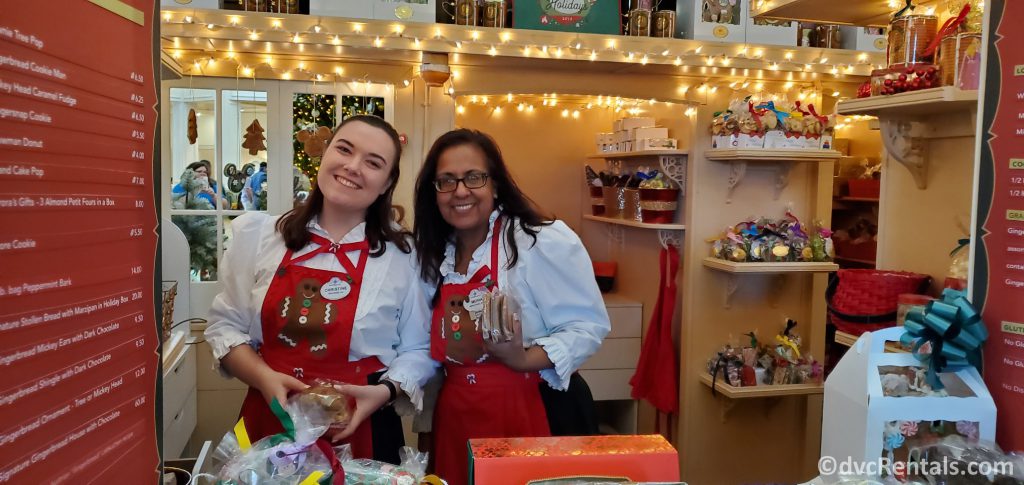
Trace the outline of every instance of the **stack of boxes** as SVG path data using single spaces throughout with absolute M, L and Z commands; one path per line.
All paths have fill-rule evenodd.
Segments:
M 616 120 L 613 126 L 614 131 L 607 133 L 597 133 L 596 138 L 597 153 L 621 153 L 639 151 L 677 149 L 677 139 L 669 138 L 668 129 L 664 127 L 657 127 L 654 118 L 648 117 L 630 117 Z

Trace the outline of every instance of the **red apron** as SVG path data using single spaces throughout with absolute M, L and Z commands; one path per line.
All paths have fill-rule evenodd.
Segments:
M 438 302 L 434 309 L 432 321 L 431 356 L 445 365 L 446 378 L 440 392 L 436 406 L 433 427 L 436 473 L 450 485 L 464 485 L 468 483 L 468 439 L 476 438 L 549 436 L 550 432 L 539 388 L 540 379 L 537 373 L 518 373 L 496 361 L 488 360 L 479 327 L 466 304 L 476 311 L 481 293 L 498 285 L 498 252 L 502 221 L 500 217 L 496 222 L 492 236 L 490 266 L 481 267 L 466 284 L 442 284 Z
M 287 251 L 276 272 L 263 302 L 261 317 L 264 342 L 259 351 L 266 364 L 277 372 L 293 375 L 298 379 L 308 382 L 316 378 L 326 378 L 356 384 L 366 384 L 368 375 L 383 369 L 384 365 L 375 356 L 349 363 L 349 349 L 364 268 L 368 255 L 368 244 L 366 240 L 357 243 L 335 244 L 318 235 L 312 235 L 311 241 L 321 247 L 292 260 L 292 251 Z M 253 441 L 284 431 L 259 391 L 251 387 L 240 409 L 247 431 Z M 373 458 L 371 425 L 368 419 L 349 439 L 355 458 Z M 297 264 L 320 254 L 329 252 L 335 254 L 345 271 L 335 272 L 304 267 Z M 359 251 L 358 262 L 354 266 L 347 256 L 349 251 Z

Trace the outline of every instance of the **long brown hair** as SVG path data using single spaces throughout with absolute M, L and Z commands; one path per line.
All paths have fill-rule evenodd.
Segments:
M 522 192 L 509 172 L 498 145 L 488 134 L 475 130 L 459 129 L 448 132 L 436 140 L 427 155 L 416 182 L 414 232 L 418 259 L 421 266 L 421 277 L 429 283 L 440 282 L 440 266 L 443 260 L 446 246 L 454 231 L 453 227 L 444 220 L 437 203 L 437 195 L 434 185 L 440 156 L 448 149 L 463 145 L 471 145 L 480 148 L 485 155 L 489 176 L 495 185 L 496 195 L 495 206 L 500 208 L 502 214 L 508 216 L 509 222 L 504 229 L 506 243 L 509 250 L 507 267 L 512 268 L 518 261 L 518 249 L 514 236 L 517 224 L 535 242 L 539 227 L 551 224 L 552 219 L 541 214 L 532 200 Z
M 395 156 L 389 176 L 390 185 L 366 210 L 366 235 L 371 251 L 370 256 L 379 257 L 385 253 L 387 242 L 391 242 L 404 253 L 409 253 L 411 249 L 408 231 L 392 226 L 392 198 L 400 173 L 400 162 L 402 151 L 400 136 L 393 126 L 381 118 L 371 115 L 357 115 L 345 119 L 332 132 L 331 142 L 342 127 L 353 122 L 361 122 L 384 131 L 392 140 L 395 150 Z M 308 245 L 311 239 L 307 226 L 312 218 L 320 214 L 323 208 L 324 197 L 317 183 L 313 187 L 307 200 L 301 205 L 293 209 L 280 218 L 276 225 L 276 229 L 282 236 L 289 250 L 298 251 Z

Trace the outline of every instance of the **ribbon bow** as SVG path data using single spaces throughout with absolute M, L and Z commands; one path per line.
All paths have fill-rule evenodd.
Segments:
M 981 366 L 980 346 L 987 340 L 988 333 L 977 311 L 966 298 L 963 292 L 947 288 L 943 292 L 941 301 L 930 302 L 923 311 L 919 310 L 908 312 L 904 326 L 907 332 L 899 338 L 903 345 L 912 345 L 912 354 L 927 366 L 927 380 L 933 389 L 943 389 L 937 374 L 950 367 Z M 920 348 L 926 343 L 931 343 L 931 353 L 922 355 Z
M 955 34 L 957 30 L 966 20 L 967 16 L 970 11 L 970 4 L 966 3 L 962 8 L 958 16 L 947 19 L 926 49 L 923 54 L 926 56 L 933 54 L 939 46 L 943 38 Z
M 912 4 L 912 0 L 906 0 L 906 3 L 904 7 L 898 11 L 893 14 L 893 20 L 907 13 L 907 11 L 913 11 L 916 7 Z
M 751 114 L 756 124 L 758 131 L 762 131 L 762 124 L 760 120 L 760 115 L 754 107 L 753 103 L 748 102 L 748 110 Z
M 767 110 L 775 112 L 777 119 L 781 122 L 785 118 L 790 116 L 790 113 L 780 110 L 776 108 L 773 101 L 769 101 L 756 106 L 757 109 Z
M 815 110 L 813 103 L 809 104 L 808 103 L 808 108 L 811 114 L 812 115 L 817 118 L 821 121 L 823 125 L 827 125 L 828 118 L 825 116 L 819 115 Z

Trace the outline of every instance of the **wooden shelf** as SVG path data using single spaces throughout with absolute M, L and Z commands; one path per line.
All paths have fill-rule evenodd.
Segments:
M 708 160 L 716 161 L 775 162 L 780 161 L 803 162 L 824 162 L 837 160 L 842 157 L 840 152 L 833 150 L 809 149 L 754 149 L 721 148 L 705 150 L 704 155 Z
M 929 116 L 967 110 L 977 106 L 978 98 L 978 91 L 965 91 L 949 86 L 890 95 L 874 96 L 866 98 L 843 100 L 838 103 L 837 112 L 841 115 L 865 115 L 900 118 Z
M 587 157 L 589 159 L 620 159 L 641 158 L 655 156 L 665 156 L 688 155 L 688 150 L 646 150 L 644 151 L 622 152 L 613 153 L 613 152 L 595 154 Z
M 874 203 L 878 203 L 880 199 L 878 198 L 871 198 L 849 197 L 838 197 L 833 200 L 844 202 L 857 202 Z
M 703 265 L 714 270 L 735 274 L 768 274 L 791 273 L 824 273 L 838 271 L 838 265 L 829 262 L 734 262 L 711 257 L 706 257 L 703 261 Z
M 685 230 L 685 224 L 662 224 L 646 223 L 618 218 L 614 218 L 590 215 L 583 215 L 584 219 L 598 222 L 621 225 L 638 228 L 658 230 Z
M 823 385 L 819 384 L 764 385 L 744 387 L 737 387 L 731 386 L 723 382 L 720 378 L 714 385 L 715 391 L 724 396 L 731 399 L 768 398 L 774 397 L 808 395 L 823 394 Z M 701 382 L 710 388 L 712 385 L 712 376 L 704 372 L 700 378 Z
M 859 336 L 855 336 L 851 334 L 837 330 L 834 339 L 835 343 L 843 346 L 850 347 L 858 340 Z M 890 343 L 885 346 L 886 352 L 904 353 L 908 352 L 900 346 Z
M 764 2 L 751 14 L 756 17 L 789 19 L 819 23 L 884 27 L 888 26 L 890 18 L 896 9 L 890 7 L 887 1 L 881 0 L 845 0 L 841 2 L 835 1 L 809 0 L 769 0 Z M 935 2 L 924 1 L 915 3 L 926 4 Z M 918 13 L 925 11 L 919 7 Z

